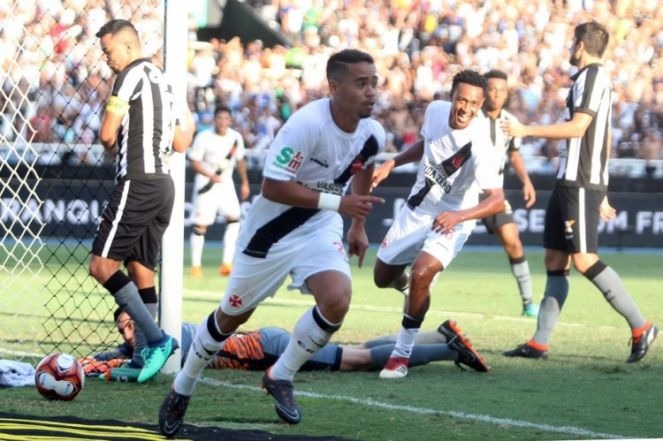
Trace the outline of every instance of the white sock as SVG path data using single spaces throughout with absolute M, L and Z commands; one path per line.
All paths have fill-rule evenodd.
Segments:
M 271 369 L 270 374 L 273 379 L 281 379 L 292 381 L 296 373 L 300 368 L 307 361 L 322 347 L 328 342 L 333 333 L 322 329 L 313 316 L 313 309 L 305 312 L 300 318 L 295 326 L 286 349 Z M 328 328 L 333 328 L 338 329 L 340 324 L 333 324 L 327 321 L 318 311 L 318 316 L 328 324 Z
M 400 357 L 409 359 L 415 344 L 416 337 L 419 332 L 419 328 L 406 328 L 402 327 L 397 337 L 396 343 L 394 348 L 392 352 L 392 357 Z
M 191 233 L 190 237 L 191 253 L 191 266 L 196 267 L 200 267 L 201 265 L 202 256 L 205 240 L 205 236 Z
M 209 362 L 223 346 L 224 341 L 218 341 L 212 337 L 209 331 L 208 326 L 209 317 L 200 323 L 197 329 L 183 367 L 176 377 L 174 383 L 174 389 L 177 393 L 188 396 L 192 395 L 198 380 L 202 372 Z M 218 325 L 214 319 L 214 324 L 218 330 Z
M 222 264 L 232 264 L 233 258 L 234 256 L 239 229 L 239 221 L 233 222 L 228 222 L 225 230 L 223 241 L 223 255 Z

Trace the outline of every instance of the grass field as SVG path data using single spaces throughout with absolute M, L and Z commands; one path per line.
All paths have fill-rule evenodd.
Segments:
M 283 434 L 327 435 L 362 440 L 528 440 L 637 438 L 663 437 L 663 423 L 660 413 L 663 396 L 663 343 L 659 342 L 642 362 L 631 366 L 624 363 L 630 349 L 628 327 L 588 281 L 572 272 L 570 297 L 552 339 L 550 360 L 540 361 L 504 358 L 501 352 L 527 340 L 533 333 L 536 321 L 521 317 L 516 285 L 500 248 L 467 248 L 439 279 L 433 293 L 431 307 L 423 327 L 431 330 L 447 318 L 454 318 L 494 369 L 489 374 L 461 371 L 450 362 L 412 368 L 408 377 L 397 381 L 380 380 L 376 372 L 364 373 L 301 372 L 296 378 L 296 390 L 304 419 L 298 427 L 278 423 L 271 401 L 259 389 L 261 372 L 207 371 L 190 405 L 185 422 L 241 429 L 258 429 Z M 0 411 L 32 415 L 73 415 L 95 419 L 111 418 L 131 422 L 155 423 L 157 411 L 172 378 L 164 374 L 145 385 L 89 381 L 83 393 L 73 402 L 47 402 L 31 388 L 0 389 Z M 351 309 L 335 341 L 354 342 L 396 331 L 400 326 L 402 297 L 393 291 L 376 289 L 372 283 L 373 251 L 362 269 L 354 269 L 354 293 Z M 663 325 L 663 304 L 661 300 L 663 253 L 620 252 L 604 251 L 603 260 L 618 270 L 646 317 Z M 218 248 L 210 245 L 205 252 L 205 279 L 185 278 L 184 319 L 197 323 L 216 306 L 227 280 L 216 274 Z M 311 305 L 311 298 L 281 289 L 276 297 L 265 302 L 247 324 L 247 330 L 267 324 L 291 328 L 301 313 Z M 528 253 L 537 301 L 545 283 L 541 251 L 532 248 Z M 37 293 L 31 301 L 36 309 L 45 299 Z M 0 346 L 11 340 L 3 334 Z

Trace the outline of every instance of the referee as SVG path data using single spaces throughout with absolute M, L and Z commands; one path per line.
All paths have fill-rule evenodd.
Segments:
M 192 141 L 193 125 L 187 112 L 185 121 L 180 120 L 172 92 L 161 70 L 147 59 L 142 58 L 142 50 L 137 31 L 129 21 L 116 19 L 104 24 L 97 33 L 108 65 L 116 75 L 111 96 L 107 103 L 100 131 L 100 140 L 107 151 L 115 155 L 116 163 L 115 179 L 116 185 L 103 211 L 97 233 L 92 246 L 92 254 L 89 265 L 90 274 L 114 296 L 116 303 L 132 316 L 137 326 L 137 349 L 132 360 L 133 367 L 142 368 L 137 381 L 142 383 L 157 374 L 168 358 L 178 346 L 177 341 L 163 332 L 155 323 L 158 302 L 154 279 L 163 234 L 169 223 L 174 201 L 174 185 L 163 157 L 173 151 L 184 152 Z M 119 269 L 123 261 L 129 275 Z

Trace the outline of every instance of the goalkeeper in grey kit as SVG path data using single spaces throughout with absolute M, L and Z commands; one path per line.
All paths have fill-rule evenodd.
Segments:
M 230 127 L 232 121 L 230 109 L 219 105 L 215 110 L 214 128 L 200 133 L 195 137 L 193 145 L 188 155 L 192 168 L 196 173 L 192 201 L 194 205 L 193 228 L 190 238 L 191 250 L 191 274 L 195 277 L 202 277 L 202 256 L 207 228 L 214 223 L 218 214 L 226 219 L 226 225 L 223 241 L 223 254 L 219 272 L 226 277 L 232 270 L 232 264 L 239 227 L 241 210 L 233 180 L 233 170 L 237 169 L 241 181 L 240 198 L 245 201 L 249 196 L 250 190 L 246 166 L 244 141 L 240 133 Z

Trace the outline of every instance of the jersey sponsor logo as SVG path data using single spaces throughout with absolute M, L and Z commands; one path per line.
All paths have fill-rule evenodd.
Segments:
M 295 151 L 292 147 L 284 146 L 280 151 L 275 160 L 274 165 L 287 170 L 291 172 L 296 172 L 301 166 L 305 157 L 299 151 Z
M 442 188 L 445 193 L 449 193 L 452 188 L 452 182 L 449 182 L 449 178 L 461 168 L 471 156 L 471 142 L 468 142 L 451 156 L 446 159 L 439 164 L 428 162 L 424 165 L 424 174 L 429 181 L 438 185 Z
M 312 184 L 301 182 L 297 182 L 301 185 L 305 187 L 315 191 L 329 193 L 337 195 L 342 195 L 344 186 L 340 184 L 331 182 L 318 181 L 318 182 Z
M 452 185 L 447 181 L 447 177 L 444 172 L 444 170 L 441 165 L 428 163 L 424 165 L 424 173 L 427 179 L 435 183 L 442 188 L 445 193 L 449 193 L 452 189 Z

